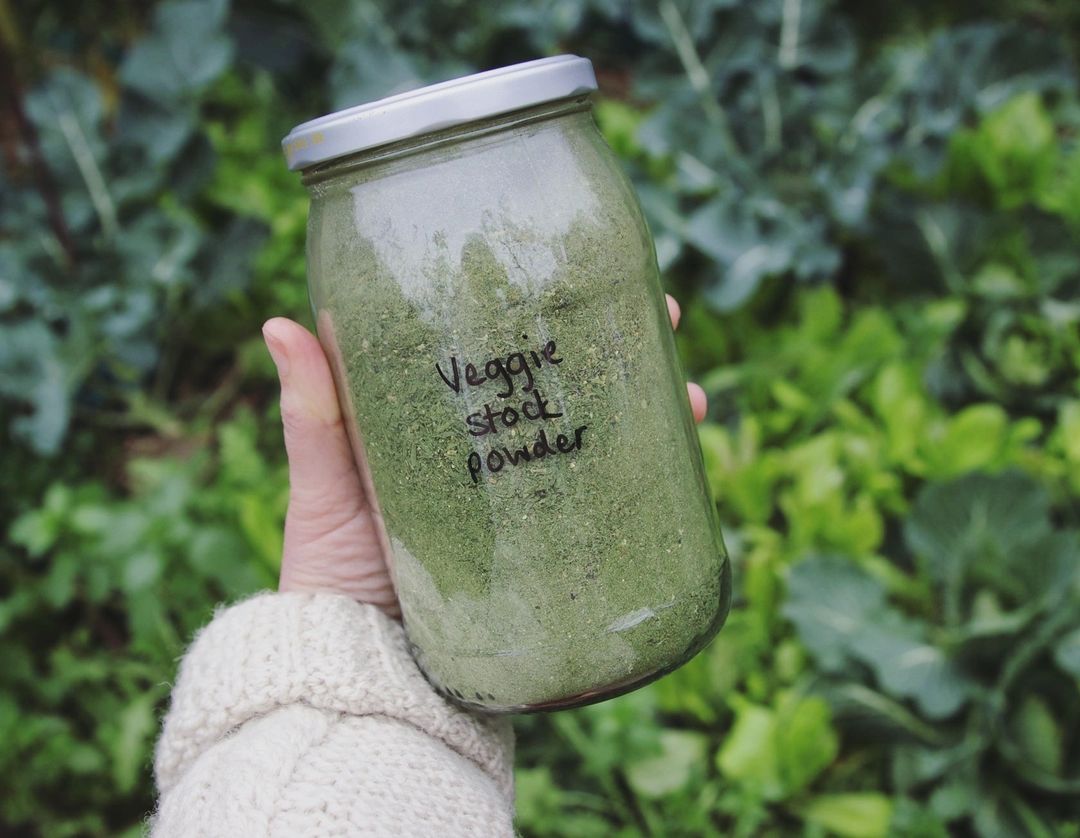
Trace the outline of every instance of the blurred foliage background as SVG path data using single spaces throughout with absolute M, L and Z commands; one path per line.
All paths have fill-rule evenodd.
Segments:
M 216 603 L 275 583 L 287 491 L 272 371 L 258 335 L 263 318 L 282 313 L 309 321 L 304 274 L 305 192 L 281 160 L 277 142 L 293 124 L 335 108 L 453 75 L 563 51 L 591 56 L 601 77 L 596 119 L 639 186 L 669 287 L 684 303 L 683 362 L 710 394 L 710 416 L 700 435 L 736 569 L 737 605 L 720 637 L 690 665 L 641 692 L 579 711 L 519 720 L 518 817 L 524 835 L 1080 836 L 1080 120 L 1076 65 L 1080 8 L 1069 0 L 858 2 L 851 0 L 566 0 L 478 2 L 0 0 L 2 97 L 0 199 L 0 521 L 0 831 L 7 835 L 135 835 L 153 803 L 149 756 L 178 655 Z

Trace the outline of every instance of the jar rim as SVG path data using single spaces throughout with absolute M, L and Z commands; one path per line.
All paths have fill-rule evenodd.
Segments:
M 297 125 L 281 142 L 289 170 L 299 170 L 340 157 L 409 138 L 556 100 L 593 92 L 597 86 L 592 64 L 588 59 L 573 55 L 560 55 L 502 67 L 437 83 L 338 111 Z

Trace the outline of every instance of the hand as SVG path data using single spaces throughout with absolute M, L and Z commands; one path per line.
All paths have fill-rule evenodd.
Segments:
M 279 586 L 280 591 L 327 592 L 343 594 L 361 602 L 376 605 L 394 618 L 401 614 L 383 554 L 374 514 L 352 456 L 329 364 L 318 340 L 302 326 L 285 318 L 272 318 L 262 327 L 266 344 L 278 370 L 281 387 L 281 411 L 289 466 L 290 494 L 285 526 L 284 545 Z M 700 423 L 706 412 L 706 394 L 697 384 L 687 385 L 694 418 Z M 678 326 L 681 308 L 669 294 L 667 302 L 673 328 Z

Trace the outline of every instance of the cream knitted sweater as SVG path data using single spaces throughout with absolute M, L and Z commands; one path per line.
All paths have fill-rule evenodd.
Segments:
M 156 752 L 155 771 L 160 797 L 151 832 L 158 838 L 278 836 L 470 836 L 512 836 L 512 734 L 505 720 L 484 719 L 448 704 L 433 691 L 410 658 L 401 626 L 373 607 L 331 594 L 264 594 L 223 610 L 200 632 L 183 660 Z

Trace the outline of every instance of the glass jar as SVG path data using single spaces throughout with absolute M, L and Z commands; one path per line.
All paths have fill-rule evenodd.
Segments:
M 417 663 L 437 689 L 460 703 L 496 713 L 573 707 L 629 691 L 683 664 L 717 632 L 730 606 L 730 573 L 676 351 L 651 239 L 631 186 L 591 118 L 589 93 L 596 87 L 589 61 L 562 55 L 449 82 L 304 124 L 283 141 L 292 167 L 300 170 L 311 197 L 308 237 L 309 288 L 320 338 L 331 361 L 359 467 L 379 510 L 384 546 Z

